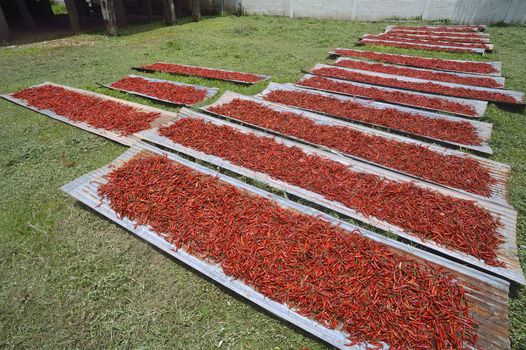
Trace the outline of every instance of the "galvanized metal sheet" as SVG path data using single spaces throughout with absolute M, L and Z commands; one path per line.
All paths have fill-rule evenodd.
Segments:
M 391 40 L 381 40 L 365 38 L 360 40 L 360 44 L 365 44 L 365 45 L 369 44 L 373 45 L 386 46 L 382 44 L 384 43 L 395 44 L 391 46 L 395 46 L 397 44 L 408 44 L 412 45 L 416 49 L 423 49 L 427 48 L 438 49 L 433 51 L 455 52 L 454 53 L 461 49 L 465 52 L 474 53 L 478 54 L 483 55 L 486 49 L 473 48 L 460 46 L 448 45 L 436 45 L 432 44 L 412 43 L 403 42 Z
M 371 71 L 365 70 L 342 67 L 338 67 L 322 64 L 316 64 L 312 69 L 325 68 L 336 68 L 348 72 L 353 72 L 374 77 L 387 78 L 410 83 L 431 84 L 439 85 L 445 87 L 451 88 L 466 89 L 476 91 L 502 94 L 514 98 L 518 102 L 515 104 L 524 104 L 524 93 L 522 92 L 509 90 L 475 86 L 453 83 L 431 80 L 415 78 Z M 437 93 L 425 92 L 426 93 L 437 96 L 449 96 L 451 95 Z M 398 88 L 396 89 L 411 91 L 415 91 L 415 90 L 403 88 Z M 491 100 L 486 100 L 496 103 L 502 104 L 506 102 L 502 102 Z M 468 99 L 468 101 L 480 101 L 484 99 Z M 353 80 L 342 78 L 336 78 L 340 80 L 352 81 Z M 319 75 L 311 70 L 309 71 L 310 74 Z M 380 84 L 369 84 L 376 86 L 385 86 Z
M 25 101 L 6 94 L 7 95 L 0 95 L 3 98 L 9 101 L 32 110 L 57 120 L 109 139 L 127 146 L 130 146 L 139 140 L 133 135 L 124 136 L 116 132 L 94 127 L 86 123 L 72 120 L 67 117 L 57 114 L 50 110 L 41 110 L 30 105 Z M 49 82 L 44 82 L 44 83 L 32 86 L 33 87 L 48 85 L 60 87 L 68 90 L 102 99 L 116 102 L 130 106 L 140 111 L 161 113 L 161 116 L 151 123 L 151 127 L 156 126 L 171 120 L 177 117 L 177 114 L 163 110 L 157 109 L 140 104 L 135 103 L 100 94 L 85 90 L 74 88 L 68 86 L 56 84 Z
M 413 29 L 432 30 L 439 30 L 443 28 L 459 29 L 470 28 L 469 33 L 479 33 L 479 31 L 483 31 L 486 29 L 486 25 L 445 25 L 417 26 L 395 25 L 390 26 L 386 26 L 386 30 L 400 29 L 415 30 Z M 455 34 L 458 31 L 454 31 Z
M 453 64 L 458 62 L 463 63 L 478 63 L 476 62 L 487 64 L 492 66 L 497 72 L 487 74 L 469 73 L 470 74 L 475 74 L 483 76 L 501 76 L 502 64 L 501 62 L 494 62 L 476 61 L 458 60 L 440 59 L 445 62 L 450 62 Z M 379 54 L 387 54 L 391 56 L 398 57 L 402 57 L 412 59 L 418 58 L 420 60 L 433 60 L 433 58 L 420 57 L 416 56 L 397 54 L 390 54 L 381 52 L 377 52 L 361 50 L 356 49 L 352 48 L 351 49 L 347 48 L 336 48 L 328 53 L 332 56 L 353 57 L 351 56 L 347 56 L 340 54 L 335 51 L 340 50 L 351 50 L 361 52 L 371 52 Z M 445 69 L 434 69 L 439 71 L 458 72 L 454 71 Z M 405 66 L 412 66 L 410 63 Z M 364 60 L 370 60 L 369 58 Z
M 165 83 L 183 87 L 191 87 L 200 90 L 206 91 L 206 95 L 205 99 L 195 103 L 199 103 L 215 95 L 220 89 L 207 87 L 206 86 L 190 84 L 178 82 L 159 79 L 152 78 L 131 74 L 126 77 L 129 78 L 138 78 L 146 80 L 150 82 Z M 160 102 L 167 105 L 176 106 L 191 106 L 195 104 L 178 103 L 164 99 L 159 98 L 151 95 L 141 93 L 131 90 L 124 89 L 115 87 L 109 84 L 100 85 L 104 87 L 113 90 L 124 92 L 133 95 L 149 99 L 155 101 Z
M 498 248 L 497 257 L 506 264 L 506 268 L 491 266 L 479 259 L 467 254 L 449 249 L 430 240 L 423 240 L 410 232 L 384 221 L 363 214 L 338 202 L 330 200 L 321 195 L 273 178 L 267 174 L 236 165 L 225 159 L 198 151 L 173 142 L 169 139 L 160 135 L 157 128 L 135 133 L 141 139 L 179 152 L 267 184 L 276 188 L 307 200 L 381 229 L 390 232 L 457 259 L 521 284 L 526 284 L 517 254 L 516 237 L 516 230 L 517 212 L 512 208 L 487 201 L 481 201 L 478 197 L 421 181 L 397 173 L 325 151 L 276 136 L 272 137 L 275 141 L 286 146 L 301 148 L 305 153 L 317 155 L 345 165 L 353 171 L 376 175 L 394 181 L 405 183 L 410 182 L 419 187 L 441 193 L 455 198 L 474 201 L 502 223 L 498 231 L 504 238 L 504 243 Z M 218 125 L 226 125 L 244 133 L 249 133 L 268 138 L 268 134 L 233 123 L 215 118 L 183 107 L 179 114 L 180 118 L 195 118 Z
M 196 68 L 214 70 L 223 72 L 234 73 L 239 73 L 252 74 L 258 76 L 261 80 L 254 82 L 249 82 L 232 79 L 209 78 L 196 75 L 177 73 L 165 72 L 170 74 L 184 76 L 194 76 L 203 78 L 207 79 L 227 81 L 236 83 L 241 84 L 251 85 L 267 80 L 271 79 L 271 76 L 252 73 L 239 72 L 228 70 L 214 68 L 210 67 L 196 66 L 181 64 L 177 63 L 177 65 L 192 68 Z M 141 66 L 132 67 L 132 69 L 139 71 L 146 72 L 163 72 L 158 70 L 148 69 Z M 161 62 L 155 62 L 162 64 L 173 64 L 175 63 Z
M 428 43 L 415 42 L 415 40 L 426 40 L 426 39 L 410 38 L 403 37 L 394 35 L 397 33 L 389 33 L 383 34 L 364 34 L 360 40 L 376 40 L 395 41 L 413 44 L 436 45 L 452 47 L 469 48 L 478 48 L 469 45 L 472 44 L 477 44 L 484 45 L 484 50 L 487 52 L 491 52 L 494 48 L 494 44 L 484 43 L 463 43 L 456 41 L 450 41 L 441 38 L 437 39 L 427 39 L 428 40 L 435 41 Z M 390 35 L 387 38 L 386 35 Z
M 453 77 L 466 78 L 479 78 L 490 79 L 503 88 L 505 85 L 505 77 L 489 76 L 483 76 L 474 74 L 440 71 L 429 69 L 420 68 L 393 64 L 384 63 L 367 61 L 348 57 L 340 57 L 330 66 L 345 68 L 349 68 L 342 66 L 336 65 L 336 63 L 348 61 L 364 63 L 372 66 L 375 65 L 380 65 L 384 67 L 402 68 L 416 72 L 423 72 L 434 73 L 447 74 Z
M 310 120 L 319 125 L 343 127 L 369 135 L 383 138 L 387 141 L 395 141 L 413 145 L 421 146 L 438 154 L 446 156 L 453 156 L 471 159 L 476 161 L 484 168 L 488 170 L 495 183 L 490 186 L 491 192 L 489 197 L 471 194 L 478 197 L 482 200 L 487 200 L 510 207 L 508 186 L 511 170 L 511 166 L 459 151 L 446 148 L 371 128 L 341 121 L 319 114 L 313 113 L 284 105 L 271 102 L 258 98 L 227 91 L 216 101 L 212 104 L 202 107 L 201 110 L 212 115 L 240 123 L 243 125 L 275 135 L 283 137 L 347 157 L 351 158 L 379 167 L 403 174 L 407 176 L 465 193 L 469 192 L 463 190 L 441 184 L 383 165 L 371 161 L 352 154 L 346 153 L 318 144 L 314 144 L 302 139 L 253 124 L 244 121 L 230 116 L 222 115 L 209 111 L 211 107 L 223 105 L 237 99 L 256 102 L 267 107 L 280 112 L 292 113 L 300 117 Z
M 379 124 L 367 123 L 348 119 L 334 115 L 326 114 L 313 110 L 300 108 L 311 112 L 321 114 L 344 121 L 348 123 L 352 123 L 377 127 L 395 133 L 408 136 L 416 139 L 428 141 L 446 146 L 452 148 L 463 148 L 468 149 L 480 154 L 488 155 L 493 153 L 489 144 L 492 131 L 492 124 L 478 121 L 463 119 L 447 115 L 396 105 L 364 99 L 317 90 L 309 89 L 299 86 L 291 84 L 282 84 L 270 83 L 267 88 L 256 96 L 263 98 L 272 91 L 280 90 L 305 92 L 312 93 L 339 99 L 343 101 L 351 101 L 365 106 L 383 109 L 393 109 L 422 116 L 429 118 L 435 118 L 453 121 L 463 121 L 471 124 L 479 137 L 483 142 L 479 145 L 470 145 L 447 141 L 403 131 L 385 127 Z
M 468 40 L 475 40 L 481 43 L 490 43 L 490 37 L 475 37 L 471 36 L 461 37 L 457 36 L 437 35 L 432 33 L 430 34 L 422 34 L 424 33 L 417 34 L 413 34 L 409 32 L 405 33 L 396 31 L 393 32 L 387 31 L 384 32 L 379 35 L 401 36 L 402 37 L 411 37 L 417 39 L 425 39 L 434 40 L 451 41 L 448 39 L 454 39 L 456 40 L 463 39 L 467 40 L 466 43 L 471 42 Z
M 189 253 L 183 248 L 177 249 L 148 227 L 118 216 L 111 208 L 108 202 L 100 197 L 97 192 L 99 186 L 107 182 L 106 175 L 141 152 L 148 152 L 165 155 L 170 159 L 201 173 L 215 177 L 224 182 L 234 186 L 253 195 L 265 198 L 284 208 L 319 218 L 350 232 L 356 230 L 355 226 L 308 207 L 299 204 L 262 190 L 186 160 L 175 155 L 139 142 L 109 165 L 81 177 L 62 187 L 62 190 L 99 213 L 192 268 L 268 311 L 340 349 L 366 350 L 366 344 L 359 344 L 348 346 L 347 334 L 340 331 L 329 329 L 318 323 L 297 313 L 286 305 L 278 303 L 266 297 L 241 281 L 226 275 L 220 266 L 197 258 Z M 389 249 L 425 264 L 442 267 L 465 287 L 467 299 L 471 302 L 470 316 L 479 323 L 477 330 L 479 336 L 477 346 L 484 348 L 496 347 L 502 349 L 510 349 L 507 305 L 509 286 L 507 282 L 435 255 L 431 254 L 363 229 L 359 229 L 362 235 L 385 246 Z
M 444 31 L 439 28 L 431 26 L 423 27 L 418 28 L 420 29 L 413 28 L 409 28 L 406 26 L 386 26 L 385 31 L 389 32 L 402 31 L 414 31 L 429 32 L 433 32 L 443 34 L 464 34 L 475 35 L 483 37 L 488 37 L 491 35 L 489 34 L 478 31 Z
M 409 90 L 387 87 L 371 84 L 356 82 L 347 80 L 324 77 L 335 82 L 348 85 L 369 88 L 376 88 L 384 91 L 399 92 L 406 94 L 414 95 L 416 98 L 420 97 L 437 98 L 452 102 L 459 103 L 472 107 L 476 111 L 476 115 L 472 116 L 460 113 L 454 113 L 457 115 L 473 118 L 482 118 L 487 107 L 487 102 L 485 101 L 476 100 L 447 96 L 431 94 Z M 347 93 L 337 91 L 311 87 L 301 85 L 305 88 L 316 90 L 326 91 L 349 96 L 357 96 L 365 98 L 369 97 L 364 95 L 346 94 Z M 408 103 L 399 102 L 397 104 L 423 109 L 452 113 L 447 111 L 427 107 L 423 107 Z M 315 75 L 309 74 L 305 74 L 298 82 L 306 79 L 315 77 Z M 390 101 L 388 103 L 396 103 Z

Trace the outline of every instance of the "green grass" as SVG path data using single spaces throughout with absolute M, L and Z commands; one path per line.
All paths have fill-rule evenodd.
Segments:
M 116 225 L 98 216 L 59 191 L 60 186 L 87 172 L 105 164 L 121 153 L 124 147 L 1 100 L 0 108 L 0 348 L 131 348 L 240 349 L 325 349 L 325 345 L 226 291 L 135 238 Z M 129 28 L 116 38 L 109 38 L 100 34 L 81 35 L 53 43 L 0 49 L 0 93 L 11 92 L 46 80 L 105 93 L 151 105 L 145 100 L 97 88 L 96 83 L 107 83 L 131 73 L 129 67 L 161 60 L 231 69 L 272 75 L 275 82 L 293 82 L 301 76 L 300 68 L 309 67 L 319 62 L 328 62 L 326 52 L 333 47 L 351 47 L 362 33 L 379 33 L 386 24 L 264 17 L 235 17 L 225 16 L 169 27 L 157 23 Z M 491 105 L 486 114 L 488 121 L 494 124 L 492 146 L 495 152 L 493 159 L 514 165 L 510 191 L 513 204 L 519 210 L 518 243 L 522 263 L 526 263 L 526 130 L 525 112 L 507 112 Z M 502 61 L 508 88 L 526 91 L 524 58 L 526 54 L 526 31 L 525 27 L 498 26 L 487 28 L 498 51 L 481 59 Z M 522 288 L 510 302 L 511 337 L 514 349 L 526 349 L 526 292 Z M 156 73 L 157 77 L 207 85 L 252 95 L 264 88 L 265 83 L 250 87 L 191 78 L 179 78 Z M 426 56 L 474 59 L 468 55 L 426 53 Z M 388 52 L 417 53 L 409 50 L 381 49 Z

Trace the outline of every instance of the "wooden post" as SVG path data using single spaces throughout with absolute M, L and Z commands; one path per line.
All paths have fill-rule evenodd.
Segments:
M 200 0 L 192 0 L 192 17 L 194 22 L 196 22 L 200 20 L 201 19 L 201 15 Z
M 28 10 L 26 5 L 25 0 L 16 0 L 16 4 L 19 11 L 22 17 L 25 27 L 29 29 L 35 29 L 35 24 L 31 15 Z
M 122 27 L 126 26 L 127 22 L 126 18 L 126 14 L 123 0 L 114 0 L 115 2 L 115 8 L 117 21 L 117 25 L 118 27 Z
M 142 0 L 141 3 L 142 11 L 141 11 L 142 13 L 147 15 L 149 21 L 152 21 L 153 17 L 153 14 L 151 0 Z
M 51 6 L 50 0 L 40 0 L 39 2 L 42 13 L 45 18 L 49 18 L 53 17 L 53 14 Z
M 80 18 L 78 8 L 78 2 L 75 0 L 65 0 L 65 2 L 67 10 L 71 28 L 74 32 L 79 32 L 81 29 Z
M 8 24 L 2 8 L 0 5 L 0 42 L 6 41 L 9 40 L 10 36 L 10 32 Z
M 166 26 L 167 25 L 174 25 L 176 22 L 176 16 L 175 11 L 174 0 L 163 0 L 163 12 Z
M 101 7 L 103 18 L 105 25 L 107 34 L 110 36 L 114 36 L 118 35 L 118 30 L 116 14 L 115 5 L 115 0 L 101 0 Z

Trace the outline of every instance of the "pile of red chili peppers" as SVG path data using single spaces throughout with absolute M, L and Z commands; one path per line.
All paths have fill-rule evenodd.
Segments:
M 325 146 L 349 154 L 435 182 L 481 195 L 487 196 L 491 194 L 491 185 L 495 182 L 487 169 L 474 159 L 442 154 L 423 146 L 402 142 L 368 134 L 348 127 L 324 125 L 295 113 L 278 111 L 257 102 L 238 99 L 234 99 L 229 103 L 209 108 L 209 111 L 279 132 L 283 134 L 293 136 L 312 143 Z
M 204 153 L 222 158 L 236 165 L 269 175 L 274 178 L 319 194 L 330 200 L 339 202 L 366 216 L 372 216 L 378 219 L 400 227 L 425 240 L 432 240 L 436 243 L 481 259 L 490 265 L 499 266 L 504 264 L 497 259 L 496 249 L 503 241 L 497 230 L 501 223 L 489 212 L 471 201 L 455 198 L 408 183 L 401 183 L 370 174 L 356 172 L 341 163 L 312 154 L 307 154 L 299 148 L 286 146 L 277 142 L 272 138 L 242 133 L 229 126 L 219 126 L 199 119 L 186 118 L 159 129 L 159 133 L 176 143 Z
M 469 145 L 480 145 L 482 141 L 471 123 L 462 120 L 456 121 L 433 118 L 429 118 L 423 115 L 405 112 L 390 108 L 383 109 L 357 103 L 350 100 L 341 100 L 337 98 L 312 92 L 281 90 L 274 90 L 264 96 L 265 100 L 297 107 L 338 117 L 386 127 L 422 136 Z
M 480 26 L 475 25 L 471 26 L 433 26 L 429 27 L 415 26 L 393 26 L 390 31 L 403 30 L 416 30 L 427 31 L 450 32 L 473 32 L 473 35 L 477 33 Z
M 436 34 L 432 33 L 420 34 L 414 34 L 403 32 L 388 32 L 379 36 L 389 36 L 410 39 L 417 39 L 436 40 L 453 42 L 468 43 L 488 43 L 484 38 L 477 36 L 451 36 L 448 34 Z
M 139 110 L 121 103 L 96 97 L 51 85 L 43 85 L 22 90 L 17 92 L 12 95 L 16 98 L 24 100 L 31 106 L 43 110 L 49 110 L 59 115 L 74 121 L 84 122 L 94 127 L 117 132 L 123 135 L 128 135 L 149 128 L 151 123 L 159 116 L 159 113 L 145 112 Z
M 428 43 L 430 44 L 416 43 L 411 43 L 387 40 L 371 39 L 364 38 L 360 40 L 360 43 L 365 44 L 385 46 L 401 48 L 415 49 L 429 51 L 443 51 L 448 52 L 469 53 L 473 52 L 473 48 L 466 48 L 449 46 L 449 45 L 434 43 L 436 44 Z
M 111 84 L 112 87 L 128 91 L 139 93 L 178 104 L 190 105 L 205 100 L 207 96 L 207 91 L 204 89 L 200 89 L 195 87 L 178 85 L 166 82 L 152 81 L 146 79 L 134 77 L 127 77 Z
M 141 67 L 143 69 L 147 70 L 165 72 L 175 74 L 201 77 L 215 79 L 233 81 L 239 81 L 249 83 L 254 83 L 263 80 L 263 78 L 255 74 L 249 73 L 233 72 L 222 70 L 209 68 L 193 67 L 178 64 L 160 63 L 157 63 Z
M 519 104 L 522 102 L 512 96 L 502 93 L 487 91 L 476 90 L 469 87 L 457 87 L 447 86 L 431 82 L 412 82 L 400 80 L 395 77 L 382 77 L 358 72 L 348 71 L 334 67 L 329 68 L 320 68 L 313 70 L 314 74 L 335 78 L 348 80 L 377 85 L 380 85 L 395 88 L 405 89 L 428 93 L 438 94 L 471 99 L 484 100 L 512 104 Z M 348 89 L 344 85 L 340 85 L 339 89 L 344 92 Z
M 317 76 L 300 80 L 297 84 L 318 89 L 349 95 L 360 96 L 375 100 L 415 106 L 465 115 L 474 116 L 478 115 L 474 106 L 448 100 L 439 96 L 435 97 L 416 95 L 414 93 L 394 90 L 389 91 L 381 88 L 372 86 L 368 87 L 360 86 L 347 81 L 337 81 Z M 370 82 L 376 81 L 373 84 L 380 82 L 379 77 L 372 77 Z M 353 73 L 355 77 L 359 77 Z
M 394 35 L 382 34 L 383 35 L 369 36 L 365 38 L 371 39 L 388 40 L 401 42 L 422 44 L 433 45 L 453 46 L 457 46 L 473 48 L 481 48 L 487 50 L 491 49 L 490 48 L 489 44 L 483 43 L 468 43 L 455 41 L 451 41 L 446 39 L 436 39 L 416 38 L 412 37 L 410 38 L 406 38 Z
M 477 342 L 476 323 L 469 315 L 470 306 L 463 287 L 450 275 L 437 268 L 414 261 L 360 235 L 358 230 L 349 232 L 318 218 L 301 214 L 281 207 L 270 200 L 244 192 L 213 177 L 203 175 L 161 156 L 142 154 L 109 173 L 107 183 L 99 187 L 98 193 L 110 202 L 110 206 L 118 215 L 148 226 L 178 249 L 184 249 L 192 255 L 221 266 L 225 274 L 241 281 L 273 300 L 286 305 L 298 313 L 317 321 L 332 329 L 336 328 L 348 333 L 350 344 L 365 342 L 375 345 L 385 342 L 393 349 L 462 349 Z
M 387 66 L 381 63 L 374 63 L 362 61 L 350 60 L 339 60 L 333 65 L 349 68 L 371 71 L 381 73 L 397 75 L 430 80 L 469 85 L 496 88 L 502 87 L 495 79 L 490 77 L 478 76 L 459 76 L 453 73 L 427 70 L 422 70 L 413 68 L 398 66 Z
M 334 52 L 343 56 L 362 58 L 409 66 L 424 68 L 444 70 L 472 73 L 489 74 L 499 72 L 496 68 L 490 64 L 485 62 L 476 62 L 460 61 L 432 58 L 426 58 L 411 56 L 392 54 L 346 49 L 338 49 Z
M 423 29 L 418 30 L 398 29 L 394 29 L 388 32 L 389 33 L 394 35 L 403 34 L 423 35 L 434 36 L 457 37 L 460 38 L 474 38 L 476 39 L 483 38 L 485 37 L 475 32 L 448 32 L 429 30 L 421 30 Z

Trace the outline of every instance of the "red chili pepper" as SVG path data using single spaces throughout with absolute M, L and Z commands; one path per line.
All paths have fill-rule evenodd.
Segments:
M 319 124 L 299 114 L 294 113 L 277 111 L 262 104 L 252 101 L 235 99 L 230 102 L 222 105 L 209 108 L 209 111 L 234 118 L 248 123 L 266 128 L 316 144 L 321 145 L 408 173 L 428 180 L 489 197 L 491 193 L 491 185 L 495 183 L 488 169 L 474 159 L 442 154 L 423 146 L 401 142 L 383 137 L 370 135 L 363 132 L 340 126 L 332 126 Z
M 118 102 L 107 100 L 81 93 L 69 90 L 61 87 L 48 85 L 29 88 L 22 90 L 13 94 L 14 97 L 24 100 L 31 106 L 35 107 L 41 110 L 50 110 L 73 121 L 77 121 L 84 122 L 94 127 L 117 132 L 127 135 L 149 128 L 151 123 L 159 116 L 159 113 L 145 112 Z
M 436 34 L 432 32 L 424 33 L 413 33 L 402 31 L 396 32 L 390 32 L 378 35 L 378 36 L 387 37 L 391 36 L 394 37 L 410 39 L 422 39 L 431 40 L 436 39 L 441 41 L 445 41 L 465 43 L 487 43 L 487 39 L 479 36 L 453 36 L 449 34 L 445 33 L 440 33 Z
M 419 114 L 404 112 L 391 108 L 383 109 L 356 103 L 349 100 L 341 100 L 335 97 L 327 96 L 312 92 L 280 90 L 275 90 L 264 96 L 266 100 L 298 107 L 343 118 L 386 127 L 423 136 L 469 145 L 480 145 L 482 142 L 473 125 L 466 121 L 454 121 L 427 117 Z
M 470 53 L 474 51 L 469 48 L 455 47 L 424 46 L 423 44 L 399 42 L 393 42 L 385 40 L 370 39 L 364 38 L 360 40 L 360 44 L 365 44 L 385 46 L 401 48 L 405 48 L 422 50 L 429 51 L 442 51 L 449 52 L 466 53 Z M 428 45 L 441 45 L 438 43 L 434 44 L 425 44 Z M 445 46 L 450 46 L 448 45 L 442 45 Z
M 435 39 L 431 38 L 427 39 L 425 38 L 406 37 L 402 37 L 392 34 L 386 33 L 388 34 L 374 35 L 370 35 L 364 38 L 367 39 L 374 39 L 394 41 L 400 42 L 411 43 L 417 43 L 432 45 L 454 46 L 458 46 L 472 48 L 481 48 L 487 50 L 491 49 L 489 45 L 490 44 L 477 42 L 473 43 L 467 43 L 456 41 L 452 41 L 444 38 L 440 39 Z
M 313 73 L 318 75 L 360 82 L 397 88 L 406 89 L 422 92 L 466 98 L 491 101 L 512 104 L 519 104 L 523 102 L 510 95 L 502 93 L 477 90 L 467 87 L 456 87 L 446 86 L 429 81 L 427 82 L 413 82 L 403 81 L 393 77 L 382 77 L 356 72 L 348 71 L 334 67 L 335 68 L 322 68 L 314 69 Z M 335 90 L 346 92 L 348 88 L 343 82 L 338 85 L 330 80 L 325 85 Z M 312 86 L 311 84 L 320 84 L 320 80 L 313 80 L 313 82 L 309 83 L 310 79 L 306 79 L 299 83 L 303 85 Z
M 417 69 L 405 67 L 389 66 L 379 63 L 372 63 L 363 61 L 347 60 L 340 60 L 334 63 L 335 65 L 348 68 L 364 70 L 381 73 L 391 74 L 416 78 L 454 83 L 460 84 L 498 88 L 502 86 L 493 78 L 480 76 L 481 77 L 469 77 L 459 76 L 453 73 L 442 72 L 438 71 L 425 71 Z
M 141 67 L 141 68 L 149 70 L 165 72 L 169 73 L 196 76 L 215 79 L 241 81 L 251 83 L 257 82 L 263 80 L 263 78 L 255 74 L 250 73 L 232 72 L 211 68 L 189 67 L 184 65 L 161 63 L 156 63 L 154 64 Z
M 330 328 L 336 328 L 348 333 L 350 343 L 366 342 L 379 346 L 381 341 L 389 344 L 392 349 L 462 349 L 477 342 L 476 323 L 469 315 L 471 306 L 463 286 L 451 275 L 438 268 L 415 261 L 361 235 L 356 231 L 350 233 L 321 219 L 286 209 L 267 199 L 247 193 L 214 177 L 203 175 L 161 156 L 140 154 L 109 174 L 107 183 L 99 187 L 99 194 L 108 201 L 117 214 L 148 226 L 178 249 L 183 248 L 194 256 L 220 265 L 226 275 L 240 280 L 271 299 L 288 306 L 298 313 L 317 321 Z
M 489 74 L 499 72 L 496 68 L 490 64 L 485 62 L 470 62 L 442 59 L 430 58 L 426 58 L 414 56 L 391 54 L 365 51 L 346 49 L 337 49 L 336 53 L 343 56 L 363 58 L 397 64 L 425 68 L 437 69 L 471 73 Z
M 134 77 L 127 77 L 111 84 L 112 87 L 118 88 L 124 90 L 143 94 L 179 104 L 187 104 L 189 105 L 197 103 L 206 99 L 207 93 L 205 89 L 201 89 L 196 87 L 176 85 L 168 82 L 151 81 L 146 79 Z
M 186 147 L 225 159 L 237 165 L 266 174 L 274 178 L 319 194 L 330 200 L 334 200 L 367 216 L 372 216 L 378 219 L 400 227 L 425 240 L 429 239 L 455 250 L 461 251 L 481 259 L 490 265 L 503 266 L 502 262 L 497 259 L 497 250 L 503 239 L 497 231 L 501 224 L 492 214 L 472 201 L 455 198 L 408 183 L 401 183 L 383 178 L 376 175 L 356 172 L 341 163 L 312 154 L 308 154 L 299 148 L 286 146 L 275 141 L 271 138 L 242 133 L 229 126 L 219 126 L 202 120 L 185 118 L 165 127 L 159 128 L 160 135 Z

